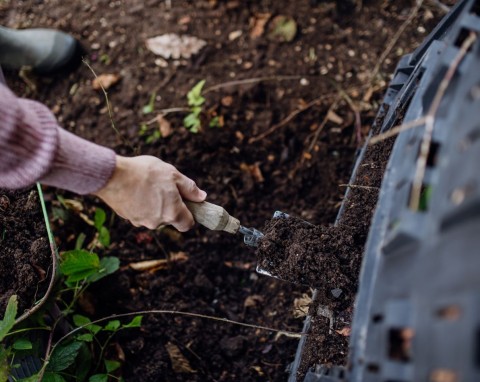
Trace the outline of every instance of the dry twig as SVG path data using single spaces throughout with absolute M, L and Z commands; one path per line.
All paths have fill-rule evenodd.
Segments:
M 135 152 L 137 151 L 125 137 L 120 132 L 116 127 L 114 121 L 112 108 L 110 103 L 109 100 L 108 94 L 103 85 L 101 81 L 98 82 L 101 88 L 105 98 L 109 115 L 110 119 L 111 125 L 113 129 L 124 145 L 128 146 L 131 150 Z M 82 62 L 88 67 L 94 76 L 95 78 L 99 78 L 94 70 L 86 60 L 82 58 Z
M 374 190 L 379 190 L 379 188 L 377 187 L 366 186 L 350 184 L 339 184 L 339 187 L 347 187 L 353 189 L 357 189 Z
M 381 134 L 379 134 L 371 138 L 368 145 L 373 145 L 383 141 L 387 139 L 397 135 L 406 130 L 423 125 L 425 122 L 425 116 L 411 121 L 404 124 L 398 125 Z
M 408 17 L 400 27 L 395 34 L 390 40 L 387 45 L 387 46 L 379 58 L 375 66 L 370 75 L 370 79 L 369 80 L 370 84 L 369 88 L 366 92 L 364 97 L 364 101 L 368 101 L 370 99 L 372 92 L 373 82 L 379 71 L 382 65 L 385 60 L 397 43 L 399 39 L 408 26 L 414 19 L 417 15 L 419 10 L 423 4 L 423 0 L 417 0 L 415 6 Z
M 439 86 L 425 119 L 425 129 L 422 142 L 420 148 L 420 153 L 417 162 L 415 176 L 413 182 L 410 200 L 410 208 L 414 210 L 418 209 L 420 201 L 427 160 L 430 150 L 436 115 L 442 100 L 451 81 L 459 65 L 469 49 L 477 39 L 477 36 L 475 32 L 471 31 L 469 35 L 462 44 L 458 52 L 444 76 Z
M 318 97 L 305 105 L 299 109 L 296 110 L 287 116 L 287 117 L 277 124 L 274 125 L 268 129 L 264 132 L 256 136 L 249 139 L 248 143 L 251 144 L 260 140 L 270 135 L 280 128 L 287 124 L 298 115 L 316 105 L 326 97 Z
M 227 87 L 232 86 L 242 85 L 249 84 L 253 84 L 261 82 L 273 81 L 296 80 L 300 79 L 304 76 L 292 75 L 282 75 L 284 76 L 278 75 L 280 76 L 272 76 L 252 78 L 238 80 L 230 81 L 222 83 L 206 88 L 203 92 L 203 94 L 207 94 L 207 93 Z

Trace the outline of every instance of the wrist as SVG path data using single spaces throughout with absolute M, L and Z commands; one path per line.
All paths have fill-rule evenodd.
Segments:
M 128 158 L 116 154 L 115 163 L 115 167 L 112 175 L 108 182 L 99 190 L 93 193 L 97 196 L 103 199 L 107 196 L 113 193 L 116 193 L 122 189 L 122 185 L 125 180 L 125 176 L 127 172 L 128 164 Z

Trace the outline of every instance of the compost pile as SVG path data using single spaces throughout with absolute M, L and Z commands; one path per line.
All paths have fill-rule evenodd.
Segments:
M 70 75 L 49 81 L 39 78 L 29 78 L 37 86 L 34 93 L 16 73 L 7 73 L 7 80 L 17 94 L 42 100 L 52 109 L 63 127 L 92 141 L 105 145 L 124 155 L 149 154 L 170 162 L 208 192 L 208 201 L 222 206 L 245 225 L 259 228 L 279 209 L 319 227 L 317 232 L 333 239 L 315 244 L 332 267 L 340 267 L 338 283 L 332 282 L 324 288 L 329 303 L 342 309 L 353 300 L 355 278 L 362 260 L 357 251 L 349 257 L 339 249 L 342 242 L 329 227 L 334 222 L 346 188 L 338 186 L 348 182 L 357 149 L 362 145 L 374 118 L 384 89 L 399 57 L 412 50 L 435 24 L 440 12 L 436 7 L 424 6 L 411 22 L 420 28 L 408 28 L 372 79 L 372 71 L 390 41 L 412 10 L 413 2 L 364 1 L 364 7 L 351 14 L 338 12 L 335 1 L 243 1 L 231 0 L 171 1 L 156 0 L 133 2 L 128 0 L 87 2 L 70 1 L 5 2 L 0 5 L 1 25 L 20 28 L 33 26 L 52 27 L 70 32 L 83 42 L 87 51 L 86 58 L 98 76 L 112 73 L 118 81 L 107 90 L 113 120 L 120 136 L 114 131 L 103 91 L 92 88 L 93 73 L 84 65 Z M 311 293 L 310 288 L 256 274 L 256 254 L 243 244 L 242 237 L 207 231 L 200 226 L 185 235 L 168 228 L 152 231 L 136 228 L 108 212 L 107 227 L 111 234 L 111 245 L 100 253 L 121 258 L 121 270 L 93 287 L 80 302 L 79 313 L 94 318 L 136 310 L 161 309 L 191 312 L 300 333 L 304 317 L 298 315 L 298 300 Z M 140 332 L 122 332 L 107 350 L 109 359 L 125 360 L 121 371 L 126 381 L 193 381 L 286 380 L 286 366 L 293 360 L 298 340 L 266 330 L 230 325 L 217 321 L 176 315 L 146 315 Z M 95 199 L 47 189 L 48 205 L 54 208 L 53 227 L 61 251 L 73 248 L 81 232 L 90 242 L 96 231 L 74 210 L 65 211 L 55 193 L 81 204 L 83 217 L 92 217 L 96 207 L 108 208 Z M 185 34 L 203 39 L 206 47 L 190 58 L 166 59 L 154 55 L 145 45 L 145 39 L 168 33 Z M 185 112 L 171 112 L 166 109 L 188 109 L 187 94 L 200 80 L 205 80 L 201 130 L 194 134 L 184 127 Z M 315 360 L 344 361 L 349 337 L 327 337 Z M 172 259 L 166 267 L 137 271 L 130 266 L 138 261 L 164 259 Z M 275 20 L 288 21 L 291 41 L 275 37 Z M 352 219 L 343 223 L 344 227 L 364 226 L 362 211 L 352 206 Z M 340 297 L 332 296 L 329 287 L 345 287 Z M 343 239 L 361 241 L 358 234 L 349 234 Z M 208 126 L 213 116 L 218 117 L 212 127 Z M 362 123 L 355 123 L 358 112 Z M 326 256 L 333 249 L 336 257 Z
M 18 191 L 0 190 L 0 311 L 2 316 L 10 296 L 16 294 L 18 298 L 20 312 L 32 307 L 34 303 L 43 297 L 48 287 L 52 274 L 52 254 L 48 240 L 47 232 L 36 188 Z

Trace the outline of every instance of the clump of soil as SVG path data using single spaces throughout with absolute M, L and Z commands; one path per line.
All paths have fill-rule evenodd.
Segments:
M 351 263 L 351 252 L 355 242 L 351 228 L 344 226 L 328 227 L 316 226 L 294 217 L 287 218 L 274 218 L 266 223 L 264 230 L 265 235 L 260 242 L 257 252 L 259 267 L 276 277 L 295 283 L 304 284 L 328 291 L 334 291 L 333 295 L 339 297 L 338 289 L 347 290 L 353 289 L 357 281 L 350 275 Z
M 48 287 L 52 269 L 52 258 L 45 225 L 37 191 L 32 189 L 17 191 L 0 190 L 0 316 L 2 316 L 11 295 L 17 294 L 19 305 L 19 313 L 31 307 L 35 302 L 43 297 Z

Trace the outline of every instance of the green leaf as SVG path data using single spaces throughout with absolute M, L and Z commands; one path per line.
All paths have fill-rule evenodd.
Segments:
M 108 382 L 108 375 L 106 374 L 95 374 L 89 378 L 89 382 Z
M 47 369 L 49 371 L 58 372 L 67 369 L 71 365 L 72 365 L 83 343 L 79 341 L 74 341 L 67 344 L 61 344 L 55 348 L 48 364 Z
M 0 322 L 0 341 L 4 341 L 3 340 L 13 327 L 15 323 L 15 318 L 17 314 L 18 304 L 16 295 L 12 295 L 9 299 L 5 312 L 3 319 Z
M 100 261 L 100 265 L 99 269 L 96 273 L 91 275 L 88 279 L 89 282 L 93 282 L 97 281 L 106 276 L 113 273 L 119 269 L 120 263 L 119 259 L 117 257 L 111 256 L 113 257 L 103 257 Z
M 146 123 L 142 123 L 140 126 L 139 135 L 142 136 L 146 134 L 148 130 L 148 125 Z
M 10 355 L 9 351 L 4 348 L 0 343 L 0 382 L 7 382 L 10 374 L 10 372 L 9 355 Z
M 113 320 L 111 321 L 110 321 L 105 325 L 104 330 L 109 331 L 117 331 L 120 326 L 120 321 L 118 320 Z
M 110 233 L 108 229 L 106 227 L 102 226 L 99 230 L 99 241 L 104 247 L 108 247 L 110 244 Z
M 219 117 L 217 116 L 215 117 L 210 120 L 209 127 L 219 127 Z
M 196 84 L 187 94 L 188 104 L 190 106 L 201 106 L 205 102 L 205 98 L 201 95 L 202 90 L 206 80 L 202 80 Z
M 92 324 L 88 326 L 87 329 L 90 330 L 91 333 L 95 335 L 96 334 L 101 330 L 103 329 L 102 326 L 94 324 Z
M 153 112 L 154 110 L 154 106 L 156 94 L 156 92 L 153 92 L 151 95 L 149 102 L 149 103 L 142 108 L 142 113 L 144 114 L 148 114 Z
M 75 338 L 79 341 L 88 342 L 92 342 L 93 340 L 93 334 L 89 333 L 85 333 L 78 336 Z
M 42 381 L 45 382 L 66 382 L 66 380 L 59 374 L 50 372 L 46 372 L 43 377 Z
M 83 327 L 87 330 L 94 334 L 98 333 L 102 328 L 101 326 L 94 324 L 90 324 L 91 320 L 87 317 L 81 315 L 75 314 L 73 317 L 73 321 L 76 326 L 79 327 Z
M 87 380 L 87 376 L 90 374 L 90 370 L 92 366 L 92 352 L 86 344 L 84 343 L 80 350 L 75 363 L 75 370 L 74 374 L 77 382 L 84 382 Z
M 18 338 L 13 344 L 13 349 L 18 350 L 29 350 L 33 348 L 31 341 L 25 338 Z
M 201 127 L 201 122 L 197 115 L 193 114 L 195 113 L 189 113 L 184 119 L 184 125 L 189 131 L 193 133 L 197 133 L 198 132 L 200 127 Z
M 201 114 L 202 110 L 202 107 L 198 106 L 195 106 L 191 108 L 192 113 L 196 115 L 197 117 Z
M 31 376 L 26 378 L 16 380 L 16 382 L 38 382 L 38 374 L 35 374 Z M 45 381 L 45 378 L 42 380 Z M 0 380 L 1 382 L 1 378 Z
M 123 328 L 132 328 L 141 327 L 142 319 L 143 318 L 140 314 L 139 316 L 135 316 L 130 323 L 126 324 L 123 325 Z
M 62 260 L 60 265 L 60 269 L 63 274 L 68 277 L 67 282 L 71 283 L 85 279 L 95 273 L 100 269 L 100 261 L 97 255 L 84 250 L 74 250 L 65 252 L 62 256 Z
M 282 15 L 278 15 L 272 20 L 271 25 L 270 31 L 267 37 L 272 40 L 277 41 L 282 41 L 289 42 L 294 39 L 297 32 L 297 25 L 294 19 L 290 17 Z
M 105 211 L 101 208 L 97 207 L 95 213 L 94 220 L 94 224 L 97 230 L 100 231 L 106 220 L 106 215 Z
M 82 248 L 86 238 L 86 235 L 84 233 L 80 233 L 77 238 L 76 242 L 75 247 L 76 250 L 80 250 Z
M 88 317 L 82 315 L 76 314 L 73 317 L 73 321 L 76 326 L 78 327 L 86 325 L 92 322 L 91 321 Z
M 117 361 L 111 360 L 107 360 L 105 359 L 104 361 L 107 372 L 108 373 L 110 373 L 118 369 L 121 365 L 121 363 Z

